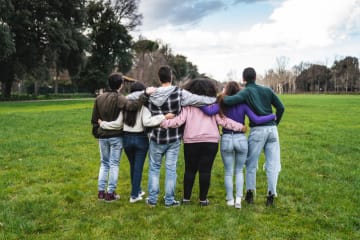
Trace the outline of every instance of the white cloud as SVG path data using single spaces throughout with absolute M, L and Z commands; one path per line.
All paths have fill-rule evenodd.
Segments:
M 351 42 L 351 38 L 360 38 L 360 0 L 286 0 L 277 6 L 269 17 L 246 29 L 227 29 L 227 26 L 223 26 L 222 30 L 206 31 L 197 26 L 171 25 L 169 21 L 163 21 L 169 24 L 150 30 L 143 30 L 142 35 L 150 39 L 160 39 L 171 46 L 174 52 L 187 56 L 189 60 L 198 66 L 200 71 L 210 74 L 218 80 L 225 80 L 227 72 L 236 69 L 240 72 L 244 67 L 253 66 L 260 71 L 274 67 L 276 57 L 283 56 L 289 57 L 291 65 L 297 64 L 301 61 L 315 61 L 324 60 L 335 55 L 360 54 L 359 48 L 350 50 L 349 46 L 357 46 Z M 167 4 L 171 1 L 159 0 L 147 1 L 146 5 L 151 3 Z M 161 15 L 157 15 L 157 21 L 162 21 Z M 190 0 L 182 1 L 189 4 Z M 347 46 L 342 46 L 346 40 Z M 148 21 L 145 14 L 144 21 Z M 241 19 L 233 19 L 238 22 Z

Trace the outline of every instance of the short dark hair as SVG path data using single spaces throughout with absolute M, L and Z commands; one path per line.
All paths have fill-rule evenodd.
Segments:
M 158 76 L 161 83 L 171 82 L 171 74 L 172 72 L 170 67 L 168 66 L 164 66 L 160 67 L 160 68 L 158 72 Z
M 243 79 L 247 82 L 254 82 L 256 79 L 256 72 L 254 68 L 248 67 L 249 68 L 245 68 L 243 72 Z
M 210 79 L 206 78 L 195 78 L 186 84 L 184 88 L 185 89 L 194 94 L 212 97 L 216 97 L 217 95 L 217 91 L 215 85 Z
M 108 84 L 111 90 L 116 90 L 120 88 L 123 83 L 123 79 L 122 74 L 118 73 L 112 73 L 108 78 Z

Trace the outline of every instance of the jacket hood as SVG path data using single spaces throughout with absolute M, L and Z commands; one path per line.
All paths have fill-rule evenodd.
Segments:
M 159 107 L 163 105 L 173 91 L 175 90 L 176 86 L 169 86 L 165 87 L 161 87 L 157 88 L 157 89 L 154 93 L 150 95 L 150 102 Z

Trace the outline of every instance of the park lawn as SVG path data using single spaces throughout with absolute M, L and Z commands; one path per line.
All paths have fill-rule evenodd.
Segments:
M 121 198 L 118 202 L 108 203 L 97 200 L 97 177 L 99 165 L 98 142 L 92 137 L 90 121 L 93 100 L 85 100 L 30 102 L 0 102 L 0 239 L 360 239 L 360 96 L 294 95 L 280 95 L 287 109 L 279 128 L 281 144 L 282 164 L 278 185 L 278 195 L 275 207 L 265 207 L 266 189 L 266 177 L 262 167 L 265 158 L 260 159 L 257 177 L 257 192 L 254 205 L 244 204 L 240 210 L 226 206 L 222 162 L 219 152 L 215 161 L 212 176 L 212 181 L 208 197 L 211 203 L 207 208 L 197 206 L 198 183 L 195 184 L 192 200 L 192 205 L 166 209 L 163 202 L 159 202 L 158 207 L 150 208 L 143 202 L 129 204 L 130 187 L 129 165 L 124 152 L 121 160 L 118 189 Z M 178 165 L 177 198 L 181 200 L 184 163 L 181 149 Z M 143 190 L 147 191 L 147 176 L 148 162 L 146 162 L 143 178 Z M 164 171 L 161 172 L 161 197 L 163 194 Z

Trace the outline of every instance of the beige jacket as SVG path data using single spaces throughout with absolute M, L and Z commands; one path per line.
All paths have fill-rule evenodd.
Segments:
M 135 125 L 131 127 L 123 123 L 123 114 L 121 111 L 118 117 L 115 121 L 108 122 L 106 121 L 102 121 L 100 125 L 101 128 L 109 130 L 119 130 L 123 127 L 123 131 L 130 132 L 143 132 L 145 129 L 145 127 L 152 127 L 160 125 L 160 124 L 165 118 L 165 116 L 161 114 L 152 116 L 148 108 L 143 106 L 142 107 L 138 113 Z

